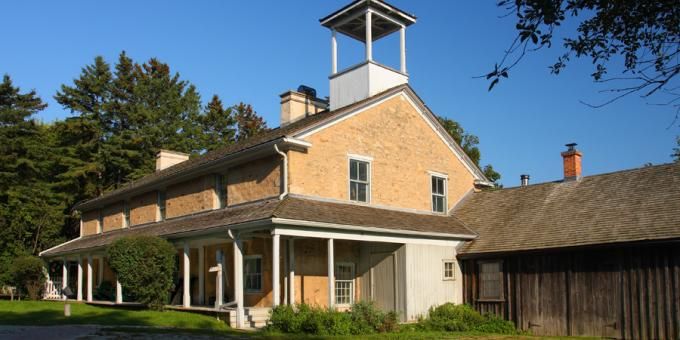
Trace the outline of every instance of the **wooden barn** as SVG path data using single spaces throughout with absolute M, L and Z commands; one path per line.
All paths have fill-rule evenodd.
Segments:
M 565 180 L 473 194 L 457 207 L 455 215 L 479 235 L 474 241 L 466 243 L 458 256 L 463 272 L 464 301 L 482 312 L 497 314 L 515 322 L 517 326 L 538 335 L 598 336 L 631 339 L 680 339 L 680 164 L 669 164 L 580 178 L 580 153 L 574 149 L 563 153 L 565 168 Z

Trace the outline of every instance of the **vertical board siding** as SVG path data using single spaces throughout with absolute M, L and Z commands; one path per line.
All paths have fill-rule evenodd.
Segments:
M 504 300 L 497 302 L 478 301 L 478 274 L 477 259 L 462 260 L 464 302 L 470 304 L 482 313 L 492 313 L 513 321 L 521 330 L 528 330 L 537 335 L 550 335 L 595 336 L 630 339 L 680 339 L 680 244 L 672 243 L 648 246 L 631 246 L 603 249 L 508 255 L 500 257 L 503 261 Z

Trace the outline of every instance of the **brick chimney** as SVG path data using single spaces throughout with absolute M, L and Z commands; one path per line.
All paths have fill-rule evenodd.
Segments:
M 185 161 L 189 159 L 189 154 L 174 151 L 166 150 L 161 149 L 156 155 L 156 171 L 162 170 Z
M 563 160 L 564 176 L 564 180 L 580 180 L 582 177 L 582 167 L 581 163 L 582 153 L 576 149 L 576 143 L 569 143 L 569 144 L 564 145 L 568 147 L 568 150 L 561 153 Z
M 325 110 L 328 108 L 328 102 L 322 99 L 316 97 L 316 91 L 312 88 L 302 85 L 295 91 L 288 91 L 280 95 L 281 99 L 281 117 L 280 125 L 284 126 L 309 116 Z

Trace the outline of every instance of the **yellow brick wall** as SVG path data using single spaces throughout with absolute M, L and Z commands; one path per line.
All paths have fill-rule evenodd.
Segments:
M 170 218 L 199 212 L 201 211 L 213 209 L 216 201 L 214 192 L 215 176 L 208 175 L 168 187 L 166 191 L 166 218 Z
M 372 157 L 371 172 L 371 203 L 380 205 L 431 211 L 431 180 L 428 171 L 443 173 L 448 175 L 448 209 L 474 187 L 474 177 L 464 166 L 409 102 L 400 95 L 325 129 L 319 131 L 305 138 L 314 145 L 305 153 L 297 152 L 289 152 L 290 165 L 289 176 L 290 192 L 295 193 L 344 200 L 349 200 L 348 185 L 349 171 L 348 164 L 348 153 Z
M 124 223 L 123 208 L 123 202 L 119 202 L 113 204 L 106 207 L 102 210 L 103 220 L 103 231 L 105 232 L 122 228 Z
M 132 198 L 130 201 L 130 222 L 131 226 L 152 222 L 156 221 L 157 213 L 158 215 L 157 206 L 157 191 L 153 191 Z
M 227 171 L 227 179 L 228 187 L 227 191 L 228 205 L 232 205 L 280 195 L 281 186 L 281 172 L 280 174 L 281 158 L 279 155 L 274 155 L 231 168 Z
M 82 230 L 81 232 L 83 236 L 92 235 L 98 233 L 98 226 L 99 210 L 93 210 L 91 211 L 83 212 L 81 217 L 82 221 Z

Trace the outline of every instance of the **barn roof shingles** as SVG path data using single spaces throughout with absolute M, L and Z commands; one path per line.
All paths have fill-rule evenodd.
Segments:
M 626 242 L 680 238 L 680 162 L 585 177 L 577 181 L 564 181 L 545 183 L 495 191 L 474 193 L 457 206 L 453 214 L 480 236 L 464 246 L 461 254 L 494 253 Z

